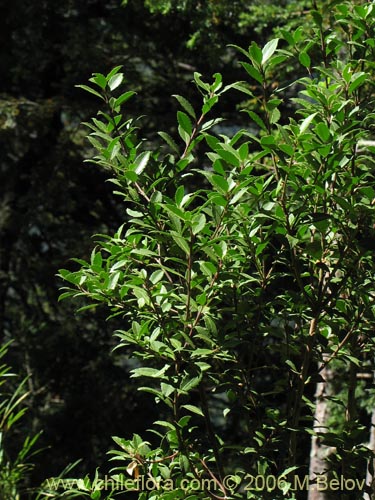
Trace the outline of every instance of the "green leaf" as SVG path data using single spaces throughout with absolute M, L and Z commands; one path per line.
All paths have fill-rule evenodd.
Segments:
M 208 99 L 206 99 L 202 108 L 202 114 L 207 114 L 211 109 L 218 101 L 218 96 L 214 95 L 216 96 L 213 96 Z
M 270 123 L 273 124 L 278 123 L 281 117 L 281 113 L 280 113 L 279 109 L 276 108 L 271 111 L 269 119 Z
M 246 82 L 238 82 L 230 85 L 229 87 L 233 88 L 248 95 L 253 98 L 254 96 L 253 92 L 249 89 Z
M 293 156 L 294 152 L 295 152 L 293 146 L 292 146 L 288 144 L 279 144 L 278 146 L 280 150 L 287 154 L 289 156 Z
M 315 112 L 304 119 L 300 125 L 299 131 L 301 135 L 302 134 L 306 131 L 317 115 L 319 113 Z
M 226 179 L 223 177 L 219 175 L 215 174 L 213 174 L 210 179 L 214 187 L 220 192 L 224 194 L 226 194 L 229 190 L 229 185 Z
M 324 142 L 326 142 L 329 140 L 330 136 L 330 130 L 328 126 L 323 122 L 321 122 L 316 125 L 315 130 L 320 139 Z
M 229 204 L 232 205 L 236 204 L 247 192 L 248 194 L 248 189 L 246 188 L 240 188 L 230 200 Z
M 225 241 L 220 241 L 220 243 L 218 244 L 214 244 L 213 247 L 217 256 L 221 259 L 223 259 L 225 256 L 227 252 L 227 245 Z M 208 319 L 207 317 L 206 319 Z
M 277 38 L 270 41 L 263 47 L 262 52 L 262 57 L 261 64 L 264 65 L 270 58 L 274 53 L 277 48 L 279 40 L 278 38 Z
M 132 96 L 136 94 L 136 92 L 132 91 L 127 91 L 117 98 L 114 102 L 114 108 L 116 108 L 124 103 L 129 100 Z
M 201 88 L 205 91 L 209 93 L 210 91 L 210 85 L 205 83 L 201 80 L 201 74 L 197 72 L 194 72 L 194 80 L 197 86 Z
M 191 412 L 200 416 L 204 417 L 204 415 L 201 409 L 198 407 L 194 405 L 188 404 L 184 404 L 186 405 L 182 405 L 182 408 L 184 408 Z
M 201 124 L 200 129 L 201 132 L 208 130 L 211 128 L 224 120 L 223 118 L 216 118 L 211 120 L 210 120 Z
M 267 131 L 267 128 L 264 122 L 260 116 L 254 112 L 252 111 L 245 110 L 248 114 L 249 116 L 259 127 L 261 129 L 264 131 Z
M 179 389 L 184 392 L 186 393 L 198 386 L 200 382 L 202 379 L 202 375 L 194 377 L 191 378 L 189 377 L 184 377 Z
M 189 423 L 191 419 L 191 416 L 186 415 L 182 417 L 181 417 L 179 421 L 178 420 L 178 425 L 181 429 L 182 428 L 186 427 Z
M 311 64 L 311 59 L 307 52 L 304 51 L 299 54 L 299 61 L 304 67 L 309 68 L 310 68 Z
M 82 479 L 78 479 L 76 483 L 78 489 L 82 491 L 89 491 L 89 487 L 87 487 L 86 482 Z
M 110 272 L 114 272 L 114 271 L 119 269 L 125 266 L 129 263 L 128 259 L 120 259 L 122 260 L 117 260 L 114 264 L 110 269 Z
M 244 55 L 246 58 L 251 59 L 250 56 L 250 54 L 243 48 L 234 44 L 229 44 L 229 47 L 233 47 L 234 48 Z
M 361 366 L 361 360 L 356 357 L 345 353 L 345 354 L 342 355 L 344 359 L 346 359 L 350 361 L 353 364 L 359 367 Z
M 323 19 L 321 13 L 316 10 L 311 10 L 310 12 L 313 18 L 316 25 L 320 28 L 322 27 Z
M 175 204 L 166 204 L 165 207 L 167 211 L 171 214 L 175 215 L 183 221 L 190 220 L 191 216 L 191 214 L 174 205 Z
M 177 99 L 177 100 L 186 112 L 195 120 L 196 120 L 196 115 L 194 110 L 192 106 L 189 101 L 185 98 L 179 95 L 173 95 L 173 97 Z
M 255 67 L 250 64 L 246 62 L 241 62 L 241 64 L 250 76 L 258 82 L 258 83 L 263 84 L 264 80 L 263 76 L 262 75 Z
M 171 148 L 174 151 L 178 154 L 179 153 L 179 149 L 175 141 L 174 140 L 168 133 L 160 131 L 158 134 Z
M 298 245 L 299 243 L 299 239 L 289 234 L 286 235 L 289 245 L 291 249 Z
M 117 73 L 119 74 L 114 75 L 109 79 L 108 84 L 109 87 L 112 92 L 114 90 L 122 83 L 123 79 L 123 74 L 121 73 Z
M 294 471 L 301 467 L 299 466 L 292 466 L 282 471 L 282 472 L 283 473 L 279 474 L 280 479 L 281 478 L 288 475 L 289 473 Z
M 166 397 L 169 397 L 175 390 L 175 388 L 169 384 L 162 382 L 160 386 L 162 394 Z M 173 425 L 171 424 L 170 424 L 168 425 Z
M 295 44 L 295 42 L 293 36 L 289 33 L 290 32 L 284 29 L 281 29 L 280 31 L 284 38 L 292 48 Z
M 103 100 L 104 100 L 104 96 L 103 96 L 97 91 L 86 85 L 76 85 L 77 88 L 81 88 L 86 91 L 91 93 Z
M 293 38 L 295 43 L 297 43 L 301 41 L 301 40 L 305 35 L 305 30 L 303 26 L 299 26 L 295 31 L 293 34 Z
M 111 154 L 110 156 L 110 160 L 112 160 L 117 156 L 121 149 L 120 138 L 121 137 L 116 137 L 110 144 L 107 149 Z
M 59 295 L 58 299 L 58 303 L 59 302 L 67 298 L 74 297 L 76 293 L 75 291 L 67 291 L 69 292 L 65 292 Z M 61 290 L 63 289 L 65 288 L 61 288 Z
M 93 77 L 89 79 L 89 81 L 97 84 L 100 88 L 104 90 L 107 84 L 107 80 L 105 76 L 100 73 L 94 73 Z
M 192 231 L 194 235 L 195 235 L 202 231 L 204 228 L 206 224 L 206 218 L 204 214 L 202 212 L 201 214 L 197 214 L 197 215 L 193 217 L 192 224 Z
M 144 213 L 142 212 L 136 211 L 132 209 L 128 208 L 126 210 L 127 214 L 131 216 L 131 217 L 138 218 L 142 218 L 144 217 Z
M 213 84 L 210 86 L 210 90 L 211 94 L 216 92 L 219 91 L 222 86 L 222 77 L 221 73 L 215 73 L 213 76 L 215 80 Z
M 60 269 L 59 272 L 60 277 L 66 281 L 67 281 L 73 284 L 78 284 L 80 280 L 80 276 L 75 273 L 73 273 L 69 271 L 64 269 Z M 71 292 L 66 292 L 69 293 Z
M 170 365 L 165 365 L 162 369 L 158 369 L 149 367 L 144 367 L 136 368 L 132 370 L 132 377 L 142 377 L 161 378 L 165 378 L 164 373 L 168 370 L 169 366 Z
M 108 283 L 108 289 L 112 290 L 116 288 L 118 281 L 121 275 L 121 273 L 120 271 L 116 271 L 115 273 L 110 274 L 109 280 Z
M 249 49 L 249 53 L 251 58 L 253 62 L 254 63 L 260 66 L 262 63 L 263 54 L 262 51 L 258 45 L 255 41 L 253 41 L 250 46 Z
M 178 130 L 179 134 L 182 139 L 187 146 L 190 143 L 191 139 L 191 135 L 186 132 L 180 125 L 178 128 Z
M 180 209 L 182 205 L 182 201 L 185 195 L 185 187 L 183 186 L 179 186 L 176 191 L 175 194 L 175 200 L 176 204 Z
M 277 54 L 279 55 L 274 55 L 268 62 L 266 66 L 268 68 L 272 68 L 274 71 L 274 68 L 290 58 L 293 55 L 291 54 Z
M 274 145 L 276 144 L 275 139 L 275 137 L 271 135 L 266 135 L 268 136 L 263 136 L 260 141 L 262 146 L 269 146 Z
M 289 360 L 288 358 L 285 362 L 285 364 L 289 366 L 291 368 L 292 372 L 293 372 L 299 375 L 300 373 L 297 369 L 293 361 Z
M 240 158 L 237 157 L 236 154 L 224 149 L 217 149 L 216 151 L 220 156 L 222 158 L 230 165 L 237 167 L 239 167 L 240 163 Z
M 190 254 L 190 249 L 189 244 L 183 236 L 174 231 L 170 231 L 170 234 L 177 245 L 188 255 Z
M 158 255 L 153 251 L 147 248 L 133 248 L 130 253 L 133 254 L 141 255 L 146 256 L 154 256 Z
M 95 253 L 95 249 L 94 248 L 91 254 L 91 264 L 92 268 L 95 272 L 99 272 L 102 268 L 102 263 L 103 261 L 102 256 L 100 252 Z
M 200 261 L 199 263 L 201 271 L 206 275 L 206 276 L 211 277 L 217 272 L 217 268 L 216 267 L 212 262 L 206 261 Z
M 143 172 L 147 165 L 149 161 L 151 155 L 151 151 L 144 151 L 146 152 L 142 152 L 139 156 L 138 155 L 134 163 L 135 168 L 135 172 L 139 175 Z
M 281 491 L 284 494 L 282 495 L 286 495 L 291 488 L 292 486 L 292 484 L 285 479 L 286 480 L 280 479 L 278 481 L 278 486 Z
M 210 202 L 219 207 L 226 207 L 227 205 L 227 200 L 221 194 L 217 193 L 211 193 L 210 196 Z
M 349 94 L 351 94 L 368 79 L 368 74 L 363 72 L 360 72 L 353 74 L 351 78 L 351 82 L 348 90 Z
M 122 67 L 121 65 L 114 67 L 106 76 L 107 81 L 109 80 L 115 75 L 119 72 Z
M 162 270 L 156 270 L 151 274 L 150 279 L 151 283 L 154 284 L 158 283 L 163 277 L 164 275 L 164 271 Z

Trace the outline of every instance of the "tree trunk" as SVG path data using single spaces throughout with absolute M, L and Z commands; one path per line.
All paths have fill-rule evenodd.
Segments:
M 326 471 L 326 466 L 325 459 L 329 453 L 330 448 L 321 443 L 321 437 L 317 433 L 323 433 L 327 431 L 327 421 L 329 417 L 329 411 L 327 397 L 332 391 L 330 383 L 334 375 L 329 365 L 322 369 L 321 374 L 323 381 L 317 383 L 315 398 L 316 405 L 314 419 L 314 434 L 312 438 L 311 446 L 309 470 L 309 486 L 308 500 L 327 500 L 327 492 L 318 489 L 315 479 L 320 475 L 324 475 Z
M 368 466 L 366 477 L 366 486 L 370 487 L 372 491 L 371 490 L 371 495 L 367 493 L 364 494 L 364 500 L 375 500 L 375 476 L 374 472 L 375 466 L 375 460 L 372 458 Z M 375 453 L 375 408 L 372 413 L 370 432 L 370 437 L 368 446 L 371 451 Z

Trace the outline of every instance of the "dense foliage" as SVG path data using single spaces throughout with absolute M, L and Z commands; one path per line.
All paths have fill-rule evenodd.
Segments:
M 137 360 L 131 377 L 143 380 L 141 390 L 152 395 L 161 411 L 151 433 L 113 438 L 119 447 L 111 452 L 117 464 L 111 472 L 112 488 L 104 488 L 98 479 L 83 481 L 78 489 L 92 498 L 112 498 L 120 493 L 115 484 L 137 491 L 139 499 L 200 498 L 299 498 L 308 473 L 312 493 L 317 474 L 353 482 L 356 496 L 364 492 L 366 472 L 374 453 L 365 443 L 371 433 L 359 416 L 356 393 L 359 368 L 371 370 L 374 354 L 373 258 L 374 148 L 369 142 L 372 132 L 373 115 L 374 3 L 364 5 L 338 4 L 326 18 L 321 11 L 311 10 L 309 37 L 299 28 L 293 31 L 280 30 L 280 36 L 260 47 L 255 41 L 246 49 L 238 47 L 247 81 L 225 84 L 218 72 L 209 83 L 196 71 L 193 78 L 203 101 L 199 109 L 178 94 L 177 136 L 159 132 L 167 147 L 152 149 L 139 136 L 136 123 L 125 110 L 134 92 L 120 92 L 124 77 L 118 66 L 106 75 L 96 72 L 83 88 L 101 99 L 105 107 L 88 125 L 90 142 L 98 152 L 91 161 L 107 170 L 126 209 L 125 221 L 113 236 L 100 235 L 88 261 L 78 259 L 79 270 L 60 270 L 61 277 L 74 286 L 61 296 L 91 298 L 90 309 L 104 303 L 123 324 L 116 334 L 120 351 L 125 348 Z M 310 438 L 314 433 L 315 387 L 323 381 L 322 374 L 334 369 L 340 373 L 344 398 L 327 397 L 336 409 L 337 425 L 316 431 L 322 446 L 331 447 L 323 470 L 308 470 Z M 217 103 L 235 90 L 243 93 L 250 125 L 230 136 L 214 132 L 220 120 L 213 114 Z M 306 75 L 293 81 L 274 83 L 278 68 L 297 64 Z M 196 156 L 198 145 L 206 151 L 204 161 Z M 348 498 L 353 493 L 343 485 L 340 491 Z
M 53 447 L 33 457 L 38 467 L 31 485 L 59 472 L 69 463 L 82 457 L 75 474 L 90 475 L 79 487 L 78 497 L 110 498 L 110 490 L 93 479 L 97 465 L 103 475 L 113 466 L 103 458 L 113 435 L 119 436 L 114 454 L 124 460 L 125 467 L 113 471 L 111 478 L 150 478 L 164 482 L 165 490 L 156 492 L 156 498 L 194 497 L 243 495 L 250 476 L 282 478 L 275 491 L 250 490 L 248 498 L 292 497 L 292 478 L 307 473 L 314 407 L 327 403 L 329 431 L 312 439 L 329 457 L 323 464 L 332 475 L 363 480 L 370 465 L 369 426 L 373 403 L 371 371 L 373 367 L 372 325 L 373 173 L 373 148 L 366 141 L 372 137 L 373 4 L 329 3 L 286 2 L 277 6 L 270 2 L 162 0 L 158 2 L 64 2 L 54 5 L 45 1 L 25 6 L 21 0 L 0 7 L 6 22 L 0 36 L 13 42 L 0 58 L 2 70 L 0 131 L 4 144 L 0 158 L 1 198 L 1 316 L 3 340 L 16 339 L 6 357 L 26 377 L 28 412 L 4 436 L 5 456 L 0 473 L 7 478 L 7 500 L 24 495 L 31 466 L 23 464 L 31 437 L 44 429 L 38 445 Z M 54 275 L 63 264 L 62 277 L 78 287 L 79 306 L 90 305 L 77 316 L 70 301 L 57 302 L 59 284 Z M 92 114 L 96 104 L 93 92 L 101 99 L 101 114 L 91 122 L 90 148 L 78 123 Z M 86 81 L 93 68 L 98 68 L 86 97 L 73 84 Z M 75 494 L 51 489 L 48 483 L 37 498 Z M 95 165 L 82 165 L 82 159 L 91 156 L 96 147 Z M 113 319 L 105 321 L 106 311 L 96 305 L 108 304 Z M 96 237 L 98 246 L 92 251 L 91 234 L 116 235 Z M 115 183 L 118 196 L 112 197 L 108 179 Z M 200 478 L 213 479 L 200 492 Z M 185 489 L 179 488 L 182 478 L 192 479 Z M 128 118 L 141 113 L 148 116 L 139 121 Z M 3 407 L 13 400 L 8 388 Z M 72 254 L 81 257 L 75 264 L 68 261 Z M 117 341 L 110 334 L 117 327 Z M 152 433 L 145 433 L 155 419 Z
M 0 205 L 0 321 L 3 342 L 15 339 L 7 355 L 11 365 L 28 377 L 27 387 L 29 396 L 26 402 L 30 410 L 7 445 L 15 452 L 30 428 L 35 433 L 45 430 L 39 440 L 42 447 L 52 447 L 36 457 L 38 464 L 35 481 L 49 474 L 56 474 L 70 461 L 83 458 L 82 471 L 93 470 L 110 444 L 110 435 L 122 432 L 123 420 L 131 421 L 134 431 L 140 423 L 140 408 L 145 408 L 146 401 L 126 393 L 130 384 L 124 363 L 107 356 L 113 345 L 111 334 L 113 324 L 108 326 L 104 314 L 90 312 L 77 318 L 72 303 L 57 304 L 59 282 L 54 277 L 59 267 L 67 264 L 72 255 L 89 256 L 92 233 L 112 231 L 122 221 L 122 211 L 105 182 L 106 174 L 82 163 L 83 158 L 89 154 L 80 123 L 94 112 L 95 101 L 74 87 L 77 82 L 86 81 L 94 67 L 105 71 L 118 64 L 126 65 L 128 79 L 136 90 L 143 89 L 143 101 L 135 105 L 148 117 L 148 135 L 153 135 L 152 125 L 161 121 L 168 127 L 175 117 L 170 102 L 170 94 L 186 86 L 193 67 L 207 65 L 209 46 L 203 51 L 204 40 L 190 49 L 186 45 L 194 31 L 190 24 L 194 12 L 190 6 L 167 15 L 151 13 L 148 7 L 137 1 L 122 7 L 119 0 L 99 1 L 28 2 L 17 0 L 0 5 L 0 12 L 4 21 L 0 36 L 3 49 L 0 58 L 1 77 L 0 88 L 0 182 L 2 189 Z M 222 43 L 222 55 L 236 28 L 234 21 Z M 215 57 L 215 63 L 232 69 L 233 63 Z M 209 12 L 201 9 L 198 18 L 209 18 Z M 209 32 L 215 34 L 220 25 L 211 25 Z M 150 407 L 141 417 L 146 420 L 152 412 Z

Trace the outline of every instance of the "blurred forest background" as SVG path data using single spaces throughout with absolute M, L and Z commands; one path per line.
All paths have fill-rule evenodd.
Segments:
M 0 214 L 1 251 L 0 285 L 0 318 L 3 343 L 13 340 L 7 360 L 16 372 L 28 377 L 28 412 L 14 431 L 8 444 L 9 453 L 18 448 L 26 435 L 42 432 L 38 446 L 46 449 L 35 457 L 33 484 L 58 473 L 69 463 L 81 458 L 77 473 L 90 473 L 103 463 L 113 435 L 129 435 L 147 427 L 155 418 L 152 400 L 134 391 L 135 381 L 129 379 L 126 352 L 111 354 L 116 320 L 106 322 L 104 312 L 89 310 L 76 315 L 77 303 L 58 303 L 60 283 L 56 277 L 58 268 L 73 266 L 70 257 L 88 258 L 93 245 L 92 234 L 111 232 L 123 222 L 124 209 L 105 182 L 105 172 L 83 161 L 88 155 L 86 132 L 81 123 L 97 112 L 97 100 L 74 86 L 86 82 L 93 72 L 105 73 L 115 66 L 122 65 L 130 89 L 137 91 L 138 97 L 131 102 L 132 116 L 144 115 L 140 123 L 149 142 L 157 144 L 156 130 L 176 131 L 176 104 L 170 94 L 185 95 L 193 103 L 200 100 L 191 82 L 194 70 L 208 78 L 220 71 L 226 84 L 243 77 L 231 43 L 246 47 L 255 39 L 261 46 L 281 28 L 301 26 L 309 1 L 225 0 L 88 0 L 36 1 L 14 0 L 0 5 L 2 28 L 0 35 L 0 183 L 1 187 Z M 222 127 L 237 129 L 242 124 L 234 94 L 227 94 L 217 113 L 227 118 Z M 290 67 L 293 80 L 297 76 Z

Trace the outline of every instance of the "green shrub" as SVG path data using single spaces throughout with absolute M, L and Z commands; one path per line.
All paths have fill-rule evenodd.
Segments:
M 15 456 L 11 456 L 9 450 L 12 436 L 14 439 L 13 427 L 22 417 L 27 409 L 24 401 L 28 394 L 25 388 L 26 378 L 14 387 L 13 378 L 17 376 L 12 372 L 10 368 L 3 360 L 7 353 L 9 344 L 0 347 L 0 359 L 2 363 L 0 366 L 0 386 L 1 390 L 0 395 L 0 498 L 5 500 L 20 500 L 21 494 L 26 490 L 28 476 L 33 468 L 33 463 L 29 460 L 37 452 L 33 449 L 39 435 L 32 437 L 26 437 L 20 449 Z
M 363 480 L 372 452 L 363 443 L 363 424 L 358 418 L 355 396 L 356 373 L 363 362 L 373 369 L 374 349 L 373 258 L 374 240 L 374 147 L 370 140 L 373 125 L 374 3 L 360 5 L 350 2 L 336 5 L 328 20 L 319 11 L 311 11 L 311 33 L 282 31 L 283 39 L 271 39 L 262 49 L 254 41 L 247 50 L 237 47 L 243 57 L 242 65 L 250 81 L 224 85 L 220 74 L 214 74 L 212 83 L 205 82 L 201 74 L 194 73 L 195 84 L 202 97 L 202 108 L 195 110 L 185 98 L 177 96 L 178 138 L 159 131 L 166 145 L 150 149 L 139 136 L 135 120 L 126 116 L 126 102 L 133 97 L 133 91 L 120 91 L 125 77 L 118 66 L 106 76 L 95 72 L 89 86 L 80 86 L 100 98 L 107 108 L 89 123 L 89 140 L 98 153 L 91 161 L 111 172 L 111 180 L 126 209 L 124 223 L 113 236 L 99 235 L 89 262 L 77 259 L 78 270 L 60 270 L 60 276 L 70 284 L 61 297 L 82 296 L 90 300 L 88 307 L 109 306 L 111 316 L 122 317 L 124 328 L 116 333 L 119 349 L 125 346 L 137 361 L 131 376 L 145 380 L 141 390 L 151 394 L 164 416 L 146 436 L 114 437 L 118 448 L 110 453 L 115 462 L 108 489 L 100 478 L 82 480 L 75 490 L 92 499 L 111 498 L 133 488 L 141 499 L 265 498 L 294 498 L 308 471 L 310 437 L 313 432 L 314 392 L 322 371 L 334 360 L 340 367 L 347 399 L 332 401 L 342 409 L 340 432 L 321 433 L 320 438 L 335 450 L 330 474 Z M 219 133 L 212 109 L 226 92 L 235 90 L 245 93 L 250 130 L 240 130 L 231 137 Z M 284 87 L 273 85 L 280 64 L 304 67 L 306 76 Z

